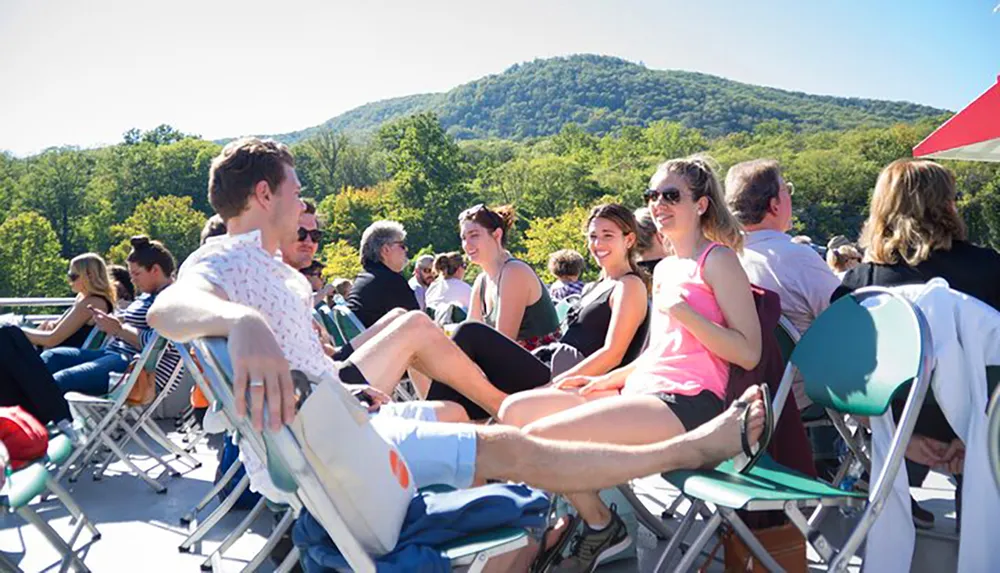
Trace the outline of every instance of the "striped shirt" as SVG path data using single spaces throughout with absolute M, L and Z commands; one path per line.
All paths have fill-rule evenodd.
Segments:
M 146 318 L 149 308 L 157 296 L 153 294 L 145 293 L 136 298 L 118 317 L 124 324 L 132 326 L 138 330 L 140 343 L 144 347 L 150 343 L 156 332 L 149 327 Z M 180 356 L 172 343 L 156 366 L 156 380 L 158 391 L 163 389 L 180 360 Z M 141 353 L 140 349 L 119 338 L 113 338 L 107 346 L 107 351 L 122 355 L 128 360 Z
M 550 296 L 555 300 L 560 300 L 572 295 L 577 295 L 581 294 L 584 284 L 583 282 L 579 280 L 571 282 L 564 282 L 560 280 L 556 280 L 549 286 Z

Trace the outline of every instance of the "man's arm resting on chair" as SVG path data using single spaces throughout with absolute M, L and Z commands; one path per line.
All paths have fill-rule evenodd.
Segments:
M 233 389 L 236 411 L 244 413 L 246 389 L 250 381 L 261 381 L 263 385 L 252 384 L 250 409 L 253 426 L 259 430 L 263 428 L 263 402 L 266 394 L 272 430 L 278 430 L 282 423 L 290 423 L 295 413 L 294 389 L 288 363 L 264 317 L 257 311 L 247 306 L 231 302 L 222 290 L 204 279 L 190 274 L 160 293 L 148 312 L 147 323 L 168 339 L 180 342 L 188 342 L 197 338 L 215 336 L 227 337 L 229 351 L 234 370 Z

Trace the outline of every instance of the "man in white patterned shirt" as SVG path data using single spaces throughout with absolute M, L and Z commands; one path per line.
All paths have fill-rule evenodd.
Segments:
M 283 144 L 246 138 L 230 143 L 212 163 L 209 186 L 210 202 L 227 224 L 229 235 L 208 243 L 185 261 L 176 285 L 164 291 L 150 310 L 148 322 L 167 337 L 181 342 L 207 336 L 226 336 L 234 370 L 234 392 L 237 412 L 246 412 L 245 393 L 250 388 L 250 416 L 255 427 L 262 430 L 265 395 L 272 428 L 291 422 L 296 414 L 291 369 L 301 370 L 319 383 L 371 383 L 375 388 L 400 379 L 405 368 L 412 366 L 462 392 L 493 413 L 505 395 L 487 382 L 477 367 L 421 312 L 406 313 L 358 348 L 346 362 L 335 363 L 325 356 L 311 325 L 311 294 L 304 276 L 282 263 L 276 249 L 282 238 L 295 231 L 302 206 L 293 158 Z M 417 403 L 407 419 L 392 412 L 372 418 L 373 426 L 383 439 L 398 446 L 418 486 L 444 482 L 461 488 L 490 478 L 523 481 L 551 491 L 595 490 L 651 473 L 710 465 L 740 452 L 740 409 L 732 408 L 694 432 L 652 445 L 628 446 L 543 440 L 506 425 L 484 426 L 423 421 L 433 417 Z M 756 441 L 763 426 L 763 409 L 758 396 L 748 393 L 751 440 Z

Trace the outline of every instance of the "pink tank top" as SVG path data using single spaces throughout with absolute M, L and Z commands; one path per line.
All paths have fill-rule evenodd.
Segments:
M 710 351 L 678 321 L 674 320 L 657 303 L 677 292 L 691 308 L 709 320 L 722 326 L 727 326 L 724 316 L 713 291 L 703 278 L 704 263 L 708 255 L 719 244 L 711 243 L 697 261 L 670 257 L 660 262 L 654 269 L 652 310 L 649 347 L 636 361 L 636 368 L 627 378 L 621 393 L 625 395 L 643 395 L 663 392 L 693 397 L 706 389 L 724 401 L 729 372 L 728 363 Z

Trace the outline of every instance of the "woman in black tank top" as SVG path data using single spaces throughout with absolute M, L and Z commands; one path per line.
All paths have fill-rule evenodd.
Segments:
M 549 383 L 553 379 L 549 363 L 555 353 L 574 355 L 575 363 L 564 375 L 596 375 L 605 373 L 634 359 L 642 348 L 648 323 L 646 283 L 633 261 L 635 238 L 635 219 L 628 210 L 618 205 L 602 205 L 592 210 L 588 224 L 590 252 L 602 270 L 602 280 L 595 284 L 581 299 L 581 307 L 570 315 L 562 341 L 542 346 L 530 353 L 507 337 L 481 323 L 471 322 L 460 325 L 452 339 L 478 365 L 497 388 L 509 394 L 523 392 Z M 456 401 L 462 404 L 472 419 L 485 419 L 488 414 L 460 395 L 441 383 L 433 383 L 427 399 Z
M 45 348 L 64 346 L 82 347 L 93 327 L 92 314 L 88 307 L 107 312 L 113 312 L 116 296 L 107 266 L 101 257 L 92 252 L 75 257 L 70 263 L 67 275 L 68 284 L 76 296 L 73 305 L 57 320 L 42 324 L 37 328 L 22 328 L 23 333 L 33 345 Z

